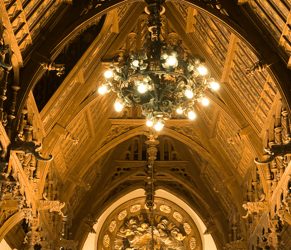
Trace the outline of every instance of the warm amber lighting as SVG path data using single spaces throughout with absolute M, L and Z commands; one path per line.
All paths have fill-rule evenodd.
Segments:
M 193 96 L 194 95 L 192 91 L 187 89 L 186 91 L 185 89 L 185 94 L 187 98 L 192 98 Z
M 115 110 L 119 112 L 123 109 L 123 104 L 118 101 L 116 101 L 115 104 Z
M 213 81 L 210 83 L 210 87 L 214 90 L 218 90 L 219 88 L 219 84 L 217 82 Z
M 154 126 L 155 130 L 160 131 L 163 127 L 165 125 L 160 122 L 156 123 Z
M 136 67 L 140 66 L 139 65 L 139 60 L 134 60 L 133 62 L 132 60 L 132 65 Z
M 105 78 L 111 78 L 113 76 L 113 72 L 111 70 L 107 70 L 107 72 L 106 70 L 104 74 Z
M 182 114 L 183 112 L 184 111 L 180 108 L 179 108 L 176 110 L 178 114 Z
M 153 126 L 153 122 L 150 120 L 149 119 L 146 123 L 147 126 L 152 127 Z
M 197 69 L 200 75 L 204 75 L 207 74 L 207 69 L 203 66 L 199 66 Z
M 171 56 L 172 57 L 168 57 L 166 61 L 166 63 L 170 66 L 175 66 L 176 62 L 177 64 L 177 59 L 175 57 Z
M 209 104 L 209 100 L 206 98 L 202 98 L 202 101 L 201 102 L 203 106 L 207 106 Z
M 188 112 L 188 115 L 189 119 L 193 120 L 194 118 L 195 120 L 196 115 L 192 110 Z
M 141 93 L 145 93 L 147 90 L 147 88 L 145 84 L 139 84 L 138 89 L 139 92 Z
M 101 95 L 106 93 L 107 91 L 107 87 L 105 85 L 101 85 L 103 86 L 100 86 L 98 90 L 99 94 L 101 94 Z

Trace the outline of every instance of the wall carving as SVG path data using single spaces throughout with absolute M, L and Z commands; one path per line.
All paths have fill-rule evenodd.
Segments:
M 146 207 L 144 198 L 137 198 L 122 205 L 107 218 L 103 225 L 99 236 L 98 247 L 105 249 L 111 249 L 124 250 L 129 248 L 134 249 L 148 249 L 152 243 L 152 236 L 154 240 L 155 249 L 177 249 L 182 250 L 188 248 L 192 250 L 202 249 L 201 240 L 197 227 L 190 218 L 188 214 L 176 205 L 166 200 L 159 198 L 155 198 L 155 203 L 153 217 Z M 130 211 L 133 206 L 139 206 L 140 210 Z M 152 229 L 152 218 L 154 218 L 153 223 L 153 232 Z M 173 211 L 175 211 L 175 216 L 173 215 Z
M 133 217 L 123 224 L 117 233 L 117 237 L 115 239 L 115 243 L 114 248 L 118 250 L 125 249 L 125 246 L 135 249 L 140 249 L 144 250 L 148 249 L 152 242 L 152 231 L 153 229 L 154 249 L 176 249 L 180 250 L 184 249 L 184 243 L 183 241 L 185 237 L 180 231 L 179 228 L 175 227 L 171 230 L 171 222 L 166 219 L 163 219 L 157 224 L 152 227 L 149 222 L 146 222 L 143 220 L 140 221 L 138 217 Z M 109 244 L 104 244 L 105 237 L 109 235 L 105 235 L 103 241 L 104 246 L 108 248 Z

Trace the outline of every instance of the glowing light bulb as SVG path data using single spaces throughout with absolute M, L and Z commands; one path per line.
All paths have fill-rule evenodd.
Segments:
M 188 98 L 192 98 L 194 94 L 193 93 L 191 90 L 187 89 L 185 92 L 186 97 Z
M 107 88 L 106 85 L 101 85 L 98 90 L 99 94 L 105 94 L 107 92 Z
M 141 93 L 145 93 L 147 90 L 147 86 L 145 84 L 142 84 L 138 85 L 138 91 Z
M 147 120 L 146 125 L 150 127 L 153 126 L 153 122 L 151 120 Z
M 171 56 L 172 57 L 168 57 L 166 61 L 169 66 L 174 66 L 176 64 L 177 60 L 176 58 Z
M 217 82 L 213 81 L 210 83 L 210 87 L 214 90 L 218 90 L 219 88 L 219 84 Z
M 111 70 L 107 70 L 107 72 L 106 70 L 104 74 L 105 78 L 111 78 L 113 76 L 113 72 Z
M 123 109 L 123 104 L 118 101 L 116 101 L 115 104 L 115 110 L 119 112 Z
M 193 111 L 189 111 L 188 114 L 189 119 L 193 120 L 194 118 L 195 120 L 196 115 Z
M 205 75 L 207 73 L 207 69 L 203 66 L 199 66 L 197 69 L 200 75 Z
M 156 123 L 154 126 L 155 130 L 160 131 L 163 127 L 165 125 L 160 122 Z
M 167 53 L 163 53 L 161 56 L 162 59 L 167 59 L 168 57 Z
M 178 114 L 182 114 L 183 112 L 183 111 L 180 107 L 176 110 Z
M 202 98 L 202 101 L 201 101 L 204 106 L 207 106 L 209 104 L 209 100 L 206 98 Z
M 138 67 L 139 65 L 139 61 L 138 60 L 134 60 L 133 59 L 132 64 L 134 67 Z

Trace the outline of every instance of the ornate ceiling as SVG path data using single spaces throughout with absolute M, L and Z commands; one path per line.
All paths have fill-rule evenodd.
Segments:
M 146 140 L 149 134 L 140 108 L 128 108 L 118 114 L 112 107 L 116 97 L 113 92 L 102 97 L 95 91 L 103 80 L 103 73 L 109 59 L 121 53 L 125 55 L 137 50 L 143 45 L 147 33 L 146 16 L 144 12 L 145 2 L 139 1 L 22 1 L 0 1 L 4 43 L 10 45 L 9 55 L 13 73 L 8 80 L 13 88 L 7 92 L 8 100 L 4 108 L 8 110 L 7 141 L 26 140 L 27 125 L 31 127 L 32 138 L 42 144 L 42 157 L 54 156 L 52 162 L 37 162 L 38 171 L 33 170 L 28 178 L 32 179 L 37 175 L 37 195 L 42 199 L 44 192 L 49 193 L 48 198 L 65 202 L 68 218 L 66 223 L 72 239 L 83 245 L 88 234 L 82 227 L 90 213 L 95 220 L 115 201 L 129 192 L 143 187 L 146 176 L 147 156 Z M 174 115 L 157 136 L 159 142 L 155 171 L 156 186 L 173 194 L 185 201 L 202 219 L 219 249 L 237 240 L 241 241 L 244 247 L 253 245 L 258 234 L 255 229 L 258 219 L 241 219 L 247 213 L 242 205 L 248 202 L 259 202 L 264 195 L 267 202 L 275 200 L 281 186 L 287 187 L 287 168 L 290 157 L 277 158 L 270 164 L 261 165 L 254 162 L 256 156 L 260 162 L 269 157 L 262 149 L 287 143 L 290 137 L 289 118 L 291 100 L 290 87 L 290 12 L 291 2 L 287 0 L 274 1 L 245 0 L 231 1 L 202 0 L 198 1 L 167 1 L 164 5 L 166 10 L 163 16 L 162 38 L 168 42 L 174 42 L 180 39 L 185 50 L 206 60 L 206 65 L 214 78 L 222 84 L 217 93 L 207 92 L 210 103 L 206 108 L 197 103 L 195 107 L 198 114 L 195 121 L 191 121 L 180 115 Z M 135 204 L 142 205 L 144 201 L 138 199 L 125 204 L 108 217 L 98 242 L 98 249 L 125 249 L 119 242 L 121 237 L 130 241 L 123 231 L 133 218 L 135 227 L 145 231 L 142 219 L 129 208 Z M 174 223 L 186 239 L 184 243 L 192 250 L 204 248 L 198 235 L 194 235 L 197 247 L 191 248 L 191 238 L 171 213 L 167 215 L 160 209 L 157 213 L 170 223 Z M 45 224 L 51 241 L 61 227 L 60 221 L 53 225 Z M 158 200 L 156 206 L 166 205 L 186 217 L 176 204 Z M 127 214 L 126 221 L 118 220 L 118 213 L 126 208 Z M 116 221 L 116 230 L 111 232 L 110 227 L 112 220 Z M 5 70 L 1 68 L 0 79 L 4 82 Z M 11 244 L 12 231 L 6 238 Z M 47 221 L 51 220 L 52 215 L 44 215 Z M 12 215 L 6 215 L 1 225 Z M 8 99 L 16 95 L 18 100 Z M 60 67 L 65 67 L 64 75 Z M 108 243 L 105 235 L 110 235 Z M 35 192 L 31 183 L 31 192 Z M 13 246 L 19 248 L 19 243 Z

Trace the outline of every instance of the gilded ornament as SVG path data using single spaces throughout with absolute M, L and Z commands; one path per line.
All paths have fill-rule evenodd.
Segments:
M 124 247 L 123 242 L 123 240 L 121 239 L 115 239 L 114 243 L 114 247 L 116 250 L 120 250 Z
M 111 233 L 115 230 L 116 226 L 116 221 L 115 220 L 111 221 L 111 222 L 109 226 L 109 230 Z
M 123 220 L 127 215 L 127 210 L 126 209 L 122 211 L 118 214 L 118 220 Z
M 171 208 L 169 206 L 165 205 L 161 205 L 160 207 L 160 211 L 161 211 L 168 214 L 171 212 Z
M 183 227 L 184 227 L 185 232 L 188 234 L 190 234 L 192 230 L 191 225 L 190 227 L 189 223 L 184 223 Z
M 146 204 L 144 205 L 145 209 L 149 210 L 147 209 L 149 209 Z M 156 204 L 154 203 L 153 209 L 156 209 Z
M 151 242 L 153 236 L 155 243 L 154 249 L 169 249 L 182 250 L 186 247 L 184 242 L 185 236 L 181 233 L 179 228 L 175 226 L 166 219 L 161 220 L 158 224 L 154 224 L 153 227 L 154 235 L 152 235 L 151 230 L 151 226 L 148 221 L 140 220 L 134 217 L 124 222 L 123 226 L 118 230 L 117 236 L 114 240 L 114 249 L 118 250 L 122 250 L 127 245 L 127 249 L 131 249 L 148 250 L 148 246 L 147 242 Z M 174 227 L 169 231 L 168 227 L 170 225 Z
M 175 211 L 173 214 L 173 216 L 178 222 L 182 222 L 183 218 L 183 217 L 180 213 Z
M 110 242 L 110 238 L 108 234 L 106 234 L 103 239 L 103 244 L 105 247 L 109 247 Z
M 133 213 L 137 212 L 141 209 L 141 205 L 140 204 L 136 204 L 130 207 L 130 212 Z
M 190 249 L 193 250 L 196 248 L 196 239 L 193 235 L 190 240 Z

